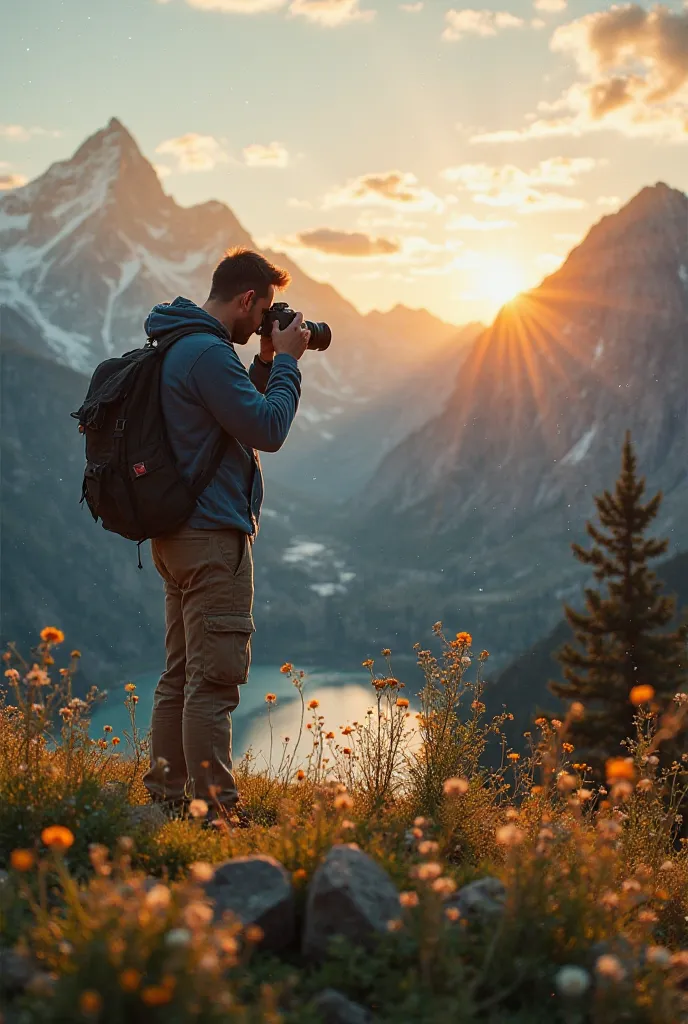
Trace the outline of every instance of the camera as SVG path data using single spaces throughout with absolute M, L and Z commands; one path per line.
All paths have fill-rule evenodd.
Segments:
M 264 312 L 262 322 L 256 333 L 260 335 L 271 336 L 274 321 L 278 322 L 280 330 L 284 330 L 292 321 L 297 313 L 285 302 L 277 302 Z M 307 347 L 311 350 L 324 351 L 330 346 L 332 336 L 330 327 L 325 322 L 312 322 L 304 319 L 303 326 L 310 331 L 310 339 Z

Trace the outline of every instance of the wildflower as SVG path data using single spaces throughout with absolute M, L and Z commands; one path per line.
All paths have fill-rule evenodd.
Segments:
M 61 644 L 64 640 L 64 634 L 61 630 L 54 627 L 45 627 L 40 634 L 41 639 L 44 643 L 53 644 Z
M 296 883 L 298 883 L 306 880 L 307 876 L 306 870 L 302 868 L 297 868 L 292 874 L 292 880 Z
M 39 667 L 38 665 L 34 664 L 32 670 L 26 675 L 26 681 L 36 686 L 50 686 L 50 678 L 47 672 Z
M 81 656 L 81 652 L 77 649 L 75 649 L 71 651 L 70 656 L 72 659 L 80 659 L 82 655 Z
M 432 631 L 436 634 L 442 631 L 442 622 L 438 621 L 434 623 L 432 627 Z
M 311 699 L 308 704 L 308 709 L 313 710 L 319 707 L 319 701 L 316 699 Z
M 559 729 L 562 727 L 562 723 L 560 720 L 556 719 L 552 719 L 551 724 L 554 729 Z
M 612 783 L 622 780 L 628 780 L 633 781 L 635 774 L 635 769 L 631 758 L 623 758 L 620 757 L 607 760 L 606 765 L 606 775 L 608 783 Z
M 459 646 L 471 647 L 472 643 L 472 637 L 470 633 L 466 632 L 459 632 L 456 636 L 456 641 Z
M 171 893 L 168 887 L 162 884 L 157 884 L 152 887 L 145 896 L 145 903 L 148 908 L 152 910 L 165 910 L 169 905 L 171 901 Z
M 453 879 L 446 877 L 440 877 L 432 882 L 432 889 L 443 897 L 449 896 L 456 888 L 456 884 Z
M 403 926 L 403 922 L 399 919 L 395 919 L 387 921 L 387 930 L 390 932 L 395 932 L 401 930 Z
M 513 762 L 515 762 L 519 760 L 520 755 L 516 752 L 512 752 L 507 755 L 507 759 Z
M 651 755 L 647 757 L 647 763 L 653 766 L 657 766 L 659 763 L 659 758 L 655 755 Z
M 566 772 L 562 772 L 557 779 L 557 789 L 562 792 L 569 792 L 576 788 L 577 780 L 575 776 Z
M 65 851 L 73 845 L 74 841 L 74 835 L 67 827 L 57 825 L 47 827 L 43 830 L 41 836 L 43 843 L 47 846 L 60 852 Z
M 562 748 L 564 752 L 569 753 L 571 753 L 575 750 L 574 745 L 568 742 L 564 742 L 563 744 L 562 742 Z
M 291 673 L 293 670 L 293 665 L 287 662 L 282 665 L 280 669 L 281 673 L 286 675 Z
M 660 866 L 659 870 L 664 872 L 668 871 L 672 871 L 676 868 L 673 862 L 669 860 L 665 860 Z
M 414 819 L 413 825 L 417 828 L 423 828 L 431 823 L 425 817 L 419 816 Z
M 366 659 L 366 660 L 362 662 L 362 667 L 370 669 L 372 667 L 374 663 L 372 659 Z
M 451 777 L 444 781 L 443 789 L 444 795 L 449 797 L 463 795 L 469 790 L 469 783 L 467 779 L 460 777 Z
M 580 788 L 577 793 L 578 798 L 583 802 L 585 802 L 592 799 L 593 793 L 590 789 L 584 788 Z
M 347 736 L 351 735 L 353 731 L 351 727 L 349 726 L 348 726 L 343 729 L 342 730 L 342 734 L 343 736 Z
M 139 702 L 139 698 L 137 695 L 133 695 L 131 698 L 133 704 L 137 704 Z
M 15 683 L 19 681 L 20 677 L 18 670 L 10 668 L 6 670 L 4 674 L 10 681 Z
M 211 881 L 214 876 L 215 871 L 211 864 L 203 861 L 198 861 L 191 864 L 189 869 L 191 877 L 195 882 L 203 884 Z
M 121 741 L 119 737 L 116 736 L 112 738 L 111 742 L 113 746 L 115 746 L 119 745 Z
M 244 932 L 244 936 L 247 942 L 254 944 L 260 943 L 264 937 L 264 931 L 260 926 L 253 924 L 247 926 Z
M 647 778 L 641 778 L 636 785 L 636 789 L 641 792 L 646 792 L 652 789 L 653 783 L 651 779 Z
M 626 973 L 618 957 L 611 954 L 606 954 L 599 957 L 596 962 L 595 967 L 596 972 L 600 977 L 605 978 L 611 981 L 619 982 L 624 980 Z
M 565 997 L 574 998 L 582 996 L 590 987 L 591 979 L 589 973 L 584 969 L 575 965 L 567 965 L 559 969 L 555 977 L 555 985 L 559 994 Z
M 387 679 L 380 677 L 373 680 L 373 685 L 375 689 L 379 691 L 385 689 L 387 685 Z
M 402 907 L 409 908 L 417 906 L 419 902 L 418 893 L 411 891 L 400 892 L 399 901 Z
M 165 937 L 165 944 L 170 947 L 184 947 L 188 945 L 192 937 L 191 932 L 185 928 L 176 928 L 169 931 Z
M 602 818 L 597 821 L 597 828 L 603 838 L 614 838 L 620 833 L 622 828 L 619 822 L 609 818 Z
M 445 911 L 445 915 L 448 920 L 453 923 L 457 922 L 460 918 L 460 912 L 458 908 L 454 907 L 448 907 Z
M 537 719 L 536 718 L 535 723 L 538 727 L 543 728 L 547 726 L 547 720 L 543 717 L 541 717 Z
M 585 709 L 584 704 L 579 701 L 574 701 L 569 708 L 569 714 L 572 720 L 579 721 L 585 716 Z
M 265 702 L 268 704 L 273 704 L 276 702 L 277 698 L 276 694 L 272 693 L 267 693 L 265 696 Z
M 136 991 L 140 985 L 141 975 L 138 971 L 132 968 L 130 968 L 121 972 L 119 979 L 120 986 L 124 992 L 130 993 Z
M 94 1015 L 100 1012 L 103 1004 L 100 994 L 94 990 L 85 990 L 80 994 L 79 1001 L 79 1005 L 81 1012 L 87 1015 Z
M 212 908 L 207 904 L 199 902 L 191 902 L 184 908 L 183 917 L 186 924 L 192 931 L 206 925 L 211 921 L 213 914 Z
M 145 1005 L 153 1007 L 168 1004 L 172 999 L 173 992 L 169 986 L 159 985 L 151 985 L 143 988 L 141 992 L 141 999 Z
M 306 778 L 306 774 L 304 770 L 300 769 L 296 772 L 296 777 L 298 781 L 302 781 Z
M 335 739 L 335 733 L 331 731 L 330 731 L 325 734 L 325 738 L 328 740 L 332 740 Z
M 405 709 L 409 707 L 409 700 L 405 698 L 399 697 L 396 701 L 396 705 L 398 708 Z
M 472 662 L 471 658 L 467 656 L 465 656 L 461 658 L 461 664 L 466 668 L 470 666 Z
M 35 860 L 34 854 L 30 850 L 24 849 L 16 849 L 11 852 L 10 859 L 10 864 L 13 870 L 21 872 L 29 871 L 33 867 Z
M 482 714 L 486 710 L 486 705 L 482 702 L 477 700 L 473 700 L 470 706 L 474 712 Z
M 136 685 L 130 682 L 126 684 L 125 684 L 124 688 L 125 692 L 131 693 L 135 691 L 136 687 Z
M 442 873 L 442 868 L 440 864 L 435 862 L 429 862 L 424 864 L 419 865 L 416 871 L 417 877 L 422 881 L 432 881 L 440 877 Z
M 343 820 L 340 826 L 342 829 L 351 830 L 355 829 L 355 823 L 349 820 Z
M 613 785 L 611 791 L 611 798 L 614 803 L 623 802 L 631 796 L 633 792 L 633 786 L 631 782 L 622 779 Z
M 671 962 L 671 954 L 669 950 L 662 946 L 650 946 L 646 949 L 645 954 L 647 962 L 661 966 L 669 966 Z
M 353 798 L 347 793 L 341 793 L 334 798 L 334 806 L 336 810 L 350 810 L 353 806 Z
M 630 692 L 629 697 L 631 703 L 636 707 L 649 702 L 655 697 L 655 689 L 650 685 L 642 684 L 633 687 Z
M 387 648 L 386 648 L 381 651 L 381 655 L 386 658 L 389 658 L 391 655 L 391 649 Z
M 212 951 L 208 951 L 199 958 L 197 962 L 198 968 L 201 970 L 210 972 L 218 970 L 219 965 L 219 959 L 216 953 Z
M 501 845 L 509 847 L 520 845 L 525 840 L 525 833 L 515 825 L 511 824 L 499 827 L 495 833 L 495 840 Z
M 479 656 L 479 660 L 482 661 L 487 660 L 490 656 L 488 651 L 487 650 L 483 650 L 480 654 Z
M 342 748 L 342 753 L 347 756 L 351 756 L 352 752 L 351 748 L 347 747 L 343 747 L 345 748 Z
M 191 801 L 189 805 L 189 812 L 193 818 L 201 818 L 208 814 L 208 805 L 205 800 L 196 798 Z

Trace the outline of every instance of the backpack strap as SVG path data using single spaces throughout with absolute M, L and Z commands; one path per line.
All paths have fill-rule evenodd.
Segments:
M 192 492 L 197 500 L 212 481 L 216 474 L 227 450 L 228 442 L 228 438 L 224 431 L 222 437 L 207 467 L 192 485 Z

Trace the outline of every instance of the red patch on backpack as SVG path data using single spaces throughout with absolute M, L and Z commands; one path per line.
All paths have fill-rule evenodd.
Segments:
M 144 462 L 140 462 L 133 466 L 133 470 L 136 476 L 139 477 L 147 474 L 147 470 L 146 466 Z

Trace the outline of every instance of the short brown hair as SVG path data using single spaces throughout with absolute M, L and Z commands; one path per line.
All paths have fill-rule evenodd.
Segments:
M 225 302 L 229 302 L 237 296 L 250 290 L 254 290 L 257 298 L 265 298 L 271 285 L 278 289 L 284 289 L 290 282 L 291 278 L 289 272 L 272 264 L 260 254 L 243 247 L 235 247 L 227 251 L 213 273 L 209 298 Z

